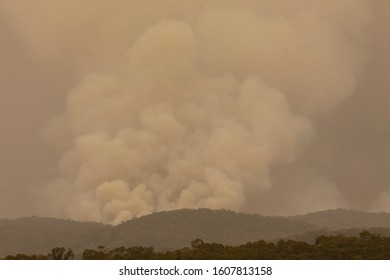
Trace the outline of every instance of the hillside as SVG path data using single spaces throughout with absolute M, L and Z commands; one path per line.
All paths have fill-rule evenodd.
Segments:
M 54 247 L 72 248 L 76 254 L 81 252 L 85 249 L 93 249 L 100 245 L 110 248 L 140 246 L 151 246 L 158 250 L 172 250 L 189 246 L 191 241 L 199 238 L 206 242 L 215 242 L 227 245 L 237 245 L 262 239 L 268 241 L 275 241 L 288 238 L 309 242 L 313 242 L 317 236 L 324 234 L 329 235 L 357 235 L 363 228 L 385 235 L 390 235 L 390 214 L 382 213 L 369 213 L 347 210 L 330 210 L 293 217 L 268 217 L 255 214 L 236 213 L 231 211 L 202 209 L 194 210 L 184 209 L 175 211 L 161 212 L 133 219 L 116 226 L 105 225 L 97 223 L 35 217 L 23 218 L 13 220 L 5 219 L 0 220 L 0 257 L 12 254 L 22 253 L 31 254 L 46 254 Z
M 99 244 L 111 248 L 122 246 L 152 246 L 159 250 L 174 249 L 189 246 L 191 241 L 200 238 L 208 242 L 218 242 L 232 245 L 236 245 L 251 241 L 262 239 L 268 240 L 306 232 L 317 228 L 305 222 L 292 220 L 280 217 L 264 217 L 260 215 L 254 215 L 235 213 L 231 211 L 202 209 L 196 210 L 184 210 L 173 211 L 156 213 L 128 221 L 115 227 L 96 223 L 79 222 L 49 218 L 42 218 L 34 217 L 11 220 L 0 220 L 0 256 L 19 253 L 36 254 L 44 254 L 54 247 L 61 247 L 72 248 L 76 253 L 88 248 L 96 248 Z
M 376 228 L 380 227 L 385 228 L 390 228 L 390 213 L 371 213 L 359 211 L 351 210 L 338 209 L 336 210 L 329 210 L 306 214 L 304 215 L 290 217 L 295 220 L 312 224 L 322 228 L 325 228 L 333 230 L 341 229 L 358 228 Z
M 339 236 L 341 235 L 347 237 L 358 237 L 363 230 L 362 228 L 352 228 L 348 229 L 342 229 L 334 230 L 324 229 L 320 230 L 308 231 L 302 234 L 294 235 L 283 239 L 288 240 L 302 241 L 311 244 L 315 242 L 316 238 L 322 235 L 327 236 Z M 390 237 L 390 228 L 377 227 L 379 228 L 365 228 L 363 229 L 375 235 L 379 235 L 385 237 Z M 278 240 L 273 240 L 276 241 Z
M 175 211 L 161 212 L 135 219 L 122 224 L 114 228 L 113 239 L 112 246 L 118 246 L 125 243 L 128 246 L 142 245 L 143 246 L 153 246 L 158 249 L 179 248 L 188 246 L 192 240 L 199 238 L 207 242 L 217 242 L 228 245 L 237 245 L 242 243 L 261 239 L 268 240 L 285 237 L 293 233 L 297 234 L 318 228 L 305 222 L 292 220 L 287 218 L 279 217 L 266 217 L 261 215 L 237 213 L 231 211 L 221 210 L 198 209 L 198 210 L 183 209 Z
M 78 222 L 66 220 L 51 218 L 29 217 L 27 218 L 21 218 L 13 220 L 4 219 L 0 220 L 0 256 L 18 253 L 46 253 L 55 247 L 59 247 L 74 248 L 78 250 L 82 250 L 88 248 L 94 248 L 99 245 L 108 240 L 111 228 L 111 226 L 96 223 L 84 222 Z

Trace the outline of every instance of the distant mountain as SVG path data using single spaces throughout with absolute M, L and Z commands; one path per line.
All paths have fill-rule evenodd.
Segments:
M 96 248 L 99 244 L 111 248 L 122 246 L 128 247 L 133 246 L 152 246 L 158 250 L 183 248 L 190 245 L 191 241 L 200 238 L 207 242 L 216 242 L 228 245 L 236 245 L 261 239 L 269 240 L 302 233 L 318 228 L 305 222 L 279 217 L 266 217 L 259 215 L 244 214 L 223 210 L 213 210 L 205 209 L 193 210 L 186 209 L 173 211 L 156 213 L 131 220 L 114 227 L 107 225 L 49 218 L 41 218 L 35 217 L 10 220 L 0 220 L 0 256 L 19 253 L 34 254 L 47 254 L 53 247 L 61 247 L 72 248 L 76 253 L 88 248 Z
M 305 222 L 292 220 L 288 218 L 278 217 L 269 217 L 253 214 L 234 213 L 233 211 L 201 209 L 196 210 L 184 209 L 175 211 L 161 212 L 128 221 L 114 228 L 112 246 L 118 246 L 124 244 L 133 246 L 137 245 L 148 246 L 152 246 L 158 249 L 162 249 L 181 248 L 189 245 L 191 241 L 199 238 L 207 242 L 216 242 L 228 245 L 238 245 L 249 241 L 253 241 L 261 239 L 269 240 L 276 238 L 282 238 L 292 234 L 297 234 L 318 228 Z
M 22 253 L 35 254 L 47 254 L 52 248 L 57 247 L 75 248 L 80 251 L 89 248 L 95 248 L 103 242 L 109 240 L 109 236 L 112 226 L 95 223 L 85 222 L 77 222 L 69 220 L 51 218 L 29 217 L 27 218 L 21 218 L 13 220 L 3 219 L 0 220 L 0 257 L 10 254 Z
M 329 236 L 338 236 L 336 235 L 351 236 L 358 237 L 360 233 L 364 230 L 366 230 L 371 233 L 373 234 L 380 235 L 386 237 L 390 237 L 390 228 L 351 228 L 347 229 L 343 229 L 333 230 L 326 229 L 304 232 L 306 233 L 290 236 L 284 239 L 288 240 L 289 239 L 297 241 L 302 241 L 311 244 L 315 242 L 316 238 L 322 235 Z
M 280 239 L 291 238 L 311 242 L 318 236 L 322 234 L 348 234 L 356 235 L 364 228 L 382 228 L 375 231 L 384 235 L 390 232 L 390 214 L 382 213 L 378 214 L 347 210 L 331 210 L 290 217 L 268 217 L 255 214 L 236 213 L 231 211 L 202 209 L 194 210 L 185 209 L 173 211 L 156 213 L 138 218 L 133 219 L 116 226 L 104 225 L 99 223 L 85 222 L 79 222 L 50 218 L 29 217 L 12 220 L 4 219 L 0 220 L 0 257 L 17 253 L 34 254 L 47 254 L 54 247 L 72 248 L 76 254 L 88 248 L 95 249 L 100 245 L 110 248 L 140 246 L 151 246 L 158 250 L 170 250 L 190 246 L 190 242 L 198 238 L 206 242 L 214 242 L 229 245 L 237 245 L 256 240 L 276 241 Z M 341 231 L 339 229 L 350 229 Z
M 390 228 L 390 213 L 371 213 L 359 211 L 351 210 L 338 209 L 336 210 L 329 210 L 306 214 L 304 215 L 290 217 L 294 220 L 309 223 L 317 226 L 322 228 L 326 228 L 332 230 L 342 229 L 357 228 Z

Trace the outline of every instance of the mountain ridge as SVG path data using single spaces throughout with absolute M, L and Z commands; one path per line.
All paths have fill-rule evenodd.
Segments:
M 157 250 L 170 250 L 190 246 L 190 242 L 198 238 L 202 239 L 206 242 L 215 242 L 230 245 L 237 245 L 262 239 L 269 241 L 288 238 L 304 238 L 305 234 L 311 233 L 310 238 L 324 230 L 331 232 L 340 229 L 340 224 L 350 228 L 366 228 L 379 227 L 390 228 L 390 213 L 372 213 L 350 210 L 327 210 L 303 215 L 286 217 L 276 216 L 265 216 L 258 214 L 237 213 L 229 210 L 189 209 L 178 210 L 159 212 L 130 220 L 115 226 L 92 222 L 78 222 L 73 220 L 34 216 L 15 219 L 0 219 L 0 257 L 12 254 L 22 253 L 33 254 L 45 254 L 55 247 L 61 247 L 72 248 L 76 253 L 102 245 L 108 248 L 140 246 L 153 247 Z

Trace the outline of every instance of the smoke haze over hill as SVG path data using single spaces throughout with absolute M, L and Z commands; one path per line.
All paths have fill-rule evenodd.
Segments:
M 383 211 L 388 210 L 390 176 L 387 171 L 390 157 L 389 141 L 388 84 L 385 74 L 389 66 L 389 37 L 387 33 L 389 6 L 386 1 L 342 0 L 330 3 L 322 0 L 275 1 L 233 0 L 195 1 L 81 1 L 41 0 L 32 2 L 0 0 L 0 37 L 4 43 L 2 54 L 0 97 L 2 134 L 0 151 L 1 155 L 0 216 L 18 216 L 30 213 L 115 224 L 153 212 L 186 208 L 228 209 L 271 214 L 293 214 L 339 207 Z

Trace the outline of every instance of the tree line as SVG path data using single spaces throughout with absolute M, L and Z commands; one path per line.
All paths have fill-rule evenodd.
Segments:
M 163 252 L 155 251 L 153 247 L 121 247 L 110 249 L 103 246 L 98 246 L 97 249 L 88 249 L 83 251 L 76 259 L 89 260 L 214 260 L 232 260 L 236 259 L 249 260 L 357 260 L 361 259 L 366 260 L 378 260 L 382 259 L 386 260 L 390 260 L 390 237 L 385 237 L 378 234 L 373 234 L 367 231 L 363 231 L 357 237 L 353 237 L 341 235 L 329 236 L 322 235 L 316 238 L 315 242 L 311 244 L 302 241 L 288 240 L 281 240 L 277 242 L 267 242 L 263 240 L 252 242 L 237 246 L 229 246 L 217 243 L 207 243 L 200 239 L 197 239 L 191 242 L 191 246 L 176 250 Z M 23 254 L 11 255 L 4 258 L 7 260 L 68 260 L 75 259 L 75 255 L 71 249 L 62 248 L 53 248 L 50 253 L 46 255 L 27 255 Z

